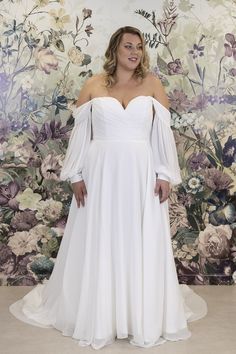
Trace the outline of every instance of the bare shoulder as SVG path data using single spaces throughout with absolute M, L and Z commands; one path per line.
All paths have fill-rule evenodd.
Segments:
M 147 82 L 150 86 L 152 89 L 152 96 L 158 101 L 165 107 L 168 109 L 170 107 L 167 95 L 162 84 L 160 79 L 151 73 L 148 73 L 146 77 Z
M 98 87 L 100 87 L 104 81 L 104 77 L 103 74 L 96 74 L 98 75 L 94 75 L 86 80 L 83 86 L 80 91 L 79 96 L 76 102 L 76 106 L 79 106 L 89 101 L 93 98 L 94 94 Z

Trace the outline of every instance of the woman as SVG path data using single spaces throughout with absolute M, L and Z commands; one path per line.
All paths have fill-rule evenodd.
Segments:
M 206 310 L 206 303 L 186 286 L 179 286 L 171 247 L 167 200 L 170 189 L 170 184 L 175 185 L 181 182 L 176 149 L 172 132 L 170 128 L 170 115 L 167 97 L 159 80 L 148 72 L 148 59 L 142 35 L 138 29 L 131 27 L 122 27 L 112 35 L 105 57 L 104 73 L 95 76 L 88 80 L 82 89 L 73 112 L 75 122 L 61 174 L 61 179 L 71 181 L 74 194 L 67 224 L 55 265 L 49 281 L 38 285 L 21 300 L 10 306 L 10 310 L 14 315 L 22 320 L 38 326 L 58 328 L 64 334 L 77 340 L 79 345 L 91 345 L 95 350 L 111 343 L 117 338 L 129 338 L 131 344 L 143 347 L 150 347 L 171 340 L 187 339 L 190 335 L 186 322 L 205 316 Z M 193 312 L 186 302 L 193 304 L 199 311 Z

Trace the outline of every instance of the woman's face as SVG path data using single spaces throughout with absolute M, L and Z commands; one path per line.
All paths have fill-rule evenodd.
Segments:
M 120 44 L 118 45 L 117 52 L 117 66 L 119 66 L 129 70 L 135 70 L 140 63 L 143 53 L 143 48 L 141 40 L 139 36 L 135 34 L 125 33 L 124 33 L 121 40 Z

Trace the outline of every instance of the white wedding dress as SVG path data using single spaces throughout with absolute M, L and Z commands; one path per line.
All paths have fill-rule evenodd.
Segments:
M 149 96 L 138 96 L 131 100 L 125 109 L 117 99 L 110 97 L 97 97 L 73 110 L 75 122 L 61 174 L 61 180 L 78 181 L 83 178 L 86 185 L 88 194 L 85 200 L 85 206 L 78 208 L 74 196 L 73 198 L 65 231 L 52 274 L 49 280 L 37 285 L 21 299 L 11 305 L 10 310 L 15 317 L 30 324 L 47 328 L 53 327 L 61 331 L 63 335 L 72 337 L 81 346 L 91 345 L 96 350 L 113 342 L 117 338 L 128 338 L 131 344 L 142 347 L 149 347 L 160 344 L 168 340 L 174 341 L 187 338 L 191 335 L 187 327 L 187 321 L 192 321 L 205 316 L 207 309 L 205 301 L 186 285 L 179 285 L 172 251 L 169 226 L 168 201 L 160 204 L 159 197 L 153 194 L 157 172 L 160 179 L 168 180 L 174 185 L 181 182 L 175 143 L 170 124 L 170 112 L 156 100 Z M 155 112 L 153 120 L 153 107 Z

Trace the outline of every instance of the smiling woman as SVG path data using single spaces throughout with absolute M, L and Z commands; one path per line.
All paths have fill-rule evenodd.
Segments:
M 171 184 L 176 185 L 181 182 L 177 153 L 173 134 L 170 127 L 170 115 L 167 98 L 160 81 L 148 72 L 148 58 L 141 33 L 138 29 L 129 26 L 120 29 L 112 35 L 105 57 L 104 72 L 89 79 L 81 90 L 77 103 L 73 110 L 75 121 L 68 148 L 61 172 L 60 178 L 71 182 L 74 194 L 65 231 L 51 277 L 48 282 L 38 285 L 22 299 L 11 305 L 10 310 L 17 318 L 37 326 L 57 328 L 64 334 L 77 340 L 79 345 L 84 346 L 91 345 L 95 350 L 112 343 L 117 338 L 129 338 L 131 344 L 145 348 L 161 344 L 168 340 L 174 341 L 189 338 L 191 334 L 186 323 L 201 318 L 206 314 L 206 303 L 185 285 L 179 287 L 171 245 L 168 209 L 168 199 Z M 56 205 L 47 205 L 55 214 L 58 209 Z

